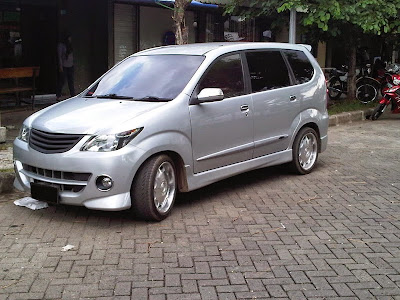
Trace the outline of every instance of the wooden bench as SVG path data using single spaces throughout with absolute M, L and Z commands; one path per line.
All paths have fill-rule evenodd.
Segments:
M 15 68 L 4 68 L 0 69 L 0 80 L 11 79 L 5 86 L 1 85 L 0 88 L 0 94 L 16 94 L 16 105 L 20 105 L 20 93 L 25 92 L 32 92 L 31 98 L 32 100 L 32 109 L 34 109 L 35 89 L 36 89 L 35 82 L 37 76 L 39 75 L 40 67 L 19 67 Z M 19 79 L 23 78 L 31 78 L 32 83 L 26 84 L 21 84 Z M 9 83 L 11 80 L 11 84 Z

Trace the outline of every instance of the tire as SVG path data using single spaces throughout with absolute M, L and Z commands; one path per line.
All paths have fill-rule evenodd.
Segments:
M 328 94 L 330 98 L 330 99 L 335 100 L 339 99 L 342 94 L 342 84 L 339 78 L 340 77 L 334 76 L 330 78 L 328 82 Z
M 357 88 L 364 84 L 369 84 L 373 86 L 378 90 L 380 90 L 381 84 L 379 81 L 371 77 L 367 77 L 362 77 L 356 80 L 356 86 Z
M 132 204 L 131 211 L 137 218 L 152 221 L 160 221 L 166 218 L 170 213 L 175 201 L 177 190 L 176 170 L 173 162 L 169 156 L 165 155 L 160 155 L 151 158 L 143 164 L 134 178 L 131 189 L 131 200 Z
M 377 120 L 383 113 L 386 106 L 386 104 L 379 104 L 374 110 L 370 117 L 371 120 Z
M 356 97 L 360 102 L 365 104 L 373 101 L 376 100 L 378 93 L 378 91 L 373 85 L 369 84 L 363 84 L 359 86 L 356 91 Z
M 311 172 L 315 165 L 318 159 L 319 139 L 318 135 L 314 129 L 307 127 L 303 127 L 298 133 L 294 141 L 292 151 L 292 158 L 291 167 L 294 172 L 301 175 L 307 174 Z

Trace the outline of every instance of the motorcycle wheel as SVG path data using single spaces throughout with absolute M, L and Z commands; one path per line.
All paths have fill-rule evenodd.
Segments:
M 330 99 L 335 100 L 339 99 L 342 93 L 342 85 L 340 80 L 339 77 L 335 76 L 334 76 L 330 78 L 328 82 L 328 94 Z
M 359 86 L 356 91 L 356 98 L 361 102 L 365 104 L 371 102 L 375 100 L 378 94 L 378 92 L 376 88 L 373 85 L 369 84 L 363 84 Z
M 386 104 L 379 104 L 374 110 L 370 118 L 372 119 L 370 120 L 377 120 L 382 114 L 383 113 L 386 106 Z

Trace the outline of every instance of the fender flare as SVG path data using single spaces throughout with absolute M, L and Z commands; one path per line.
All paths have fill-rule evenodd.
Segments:
M 133 182 L 137 172 L 143 165 L 146 161 L 152 157 L 163 153 L 169 155 L 175 162 L 179 180 L 178 182 L 180 191 L 185 191 L 187 188 L 187 180 L 185 174 L 185 166 L 193 164 L 192 148 L 190 139 L 182 133 L 175 131 L 166 131 L 146 137 L 148 138 L 140 141 L 140 143 L 134 146 L 136 147 L 144 152 L 139 161 L 139 167 L 136 169 L 132 169 L 129 176 Z M 174 144 L 165 141 L 174 140 Z
M 293 144 L 296 137 L 299 132 L 303 127 L 307 125 L 312 128 L 317 132 L 318 136 L 320 139 L 327 134 L 328 127 L 328 123 L 326 124 L 326 128 L 322 128 L 317 124 L 321 124 L 321 121 L 326 118 L 328 119 L 329 117 L 326 112 L 326 115 L 322 114 L 316 109 L 309 109 L 302 111 L 300 114 L 300 120 L 296 128 L 293 133 L 289 146 L 291 148 L 293 148 Z

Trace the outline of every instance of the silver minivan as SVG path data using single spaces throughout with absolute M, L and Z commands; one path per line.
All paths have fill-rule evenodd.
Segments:
M 251 170 L 288 162 L 298 174 L 310 173 L 317 161 L 318 153 L 326 150 L 328 122 L 325 76 L 306 46 L 274 43 L 208 43 L 154 48 L 134 54 L 112 68 L 78 96 L 43 109 L 26 119 L 14 144 L 15 187 L 22 191 L 30 191 L 33 198 L 51 203 L 84 206 L 90 209 L 117 211 L 130 208 L 134 215 L 143 219 L 160 221 L 170 214 L 177 192 L 191 191 L 228 177 Z

